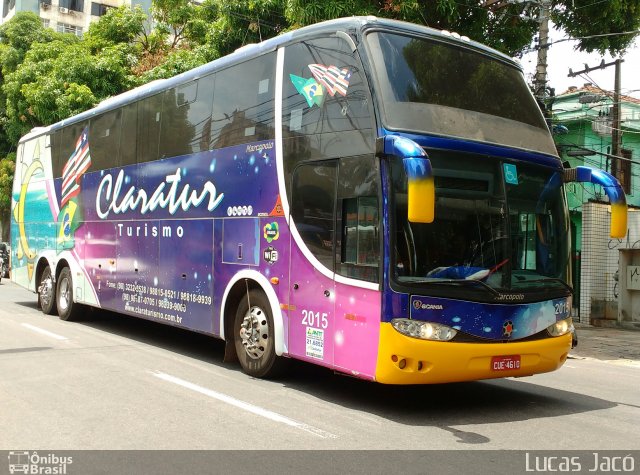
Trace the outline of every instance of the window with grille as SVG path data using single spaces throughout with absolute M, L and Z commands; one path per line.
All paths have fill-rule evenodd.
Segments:
M 81 27 L 63 23 L 59 23 L 57 24 L 57 28 L 56 30 L 61 33 L 69 33 L 74 34 L 79 37 L 81 37 L 83 32 L 83 28 Z

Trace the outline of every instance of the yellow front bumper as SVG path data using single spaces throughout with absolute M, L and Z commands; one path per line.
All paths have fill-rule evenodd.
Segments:
M 495 378 L 527 376 L 555 370 L 564 364 L 571 347 L 571 334 L 546 339 L 523 342 L 497 343 L 462 343 L 427 341 L 405 336 L 396 331 L 390 323 L 381 323 L 380 341 L 376 371 L 376 381 L 388 384 L 427 384 L 466 381 Z M 491 366 L 492 356 L 520 355 L 520 370 L 494 371 Z

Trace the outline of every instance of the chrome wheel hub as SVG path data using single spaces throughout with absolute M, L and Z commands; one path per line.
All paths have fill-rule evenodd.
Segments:
M 251 307 L 245 315 L 240 327 L 240 337 L 243 345 L 249 357 L 253 359 L 259 359 L 265 352 L 268 344 L 269 330 L 267 316 L 260 307 Z
M 42 306 L 45 307 L 49 306 L 53 298 L 53 281 L 51 275 L 49 275 L 42 280 L 40 285 L 38 289 Z
M 67 310 L 69 304 L 70 292 L 69 280 L 65 278 L 60 281 L 59 286 L 58 306 L 61 311 Z

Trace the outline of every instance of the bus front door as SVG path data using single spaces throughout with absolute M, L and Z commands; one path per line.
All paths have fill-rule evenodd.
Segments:
M 335 302 L 335 288 L 333 268 L 335 243 L 335 224 L 334 207 L 337 168 L 334 161 L 299 165 L 293 175 L 291 218 L 290 294 L 288 347 L 291 355 L 325 366 L 333 366 L 334 362 Z

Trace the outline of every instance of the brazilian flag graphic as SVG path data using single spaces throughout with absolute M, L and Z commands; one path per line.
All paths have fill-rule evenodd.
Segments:
M 60 228 L 57 239 L 59 250 L 74 248 L 75 244 L 74 236 L 76 231 L 82 222 L 82 210 L 80 204 L 81 179 L 83 174 L 87 171 L 91 164 L 91 158 L 89 153 L 88 132 L 88 128 L 85 128 L 79 136 L 74 150 L 63 169 L 62 176 L 62 183 L 60 207 L 60 212 L 58 216 L 58 221 Z
M 315 104 L 321 107 L 324 100 L 324 91 L 322 86 L 313 78 L 306 79 L 292 74 L 290 74 L 290 78 L 295 88 L 306 100 L 310 108 Z

